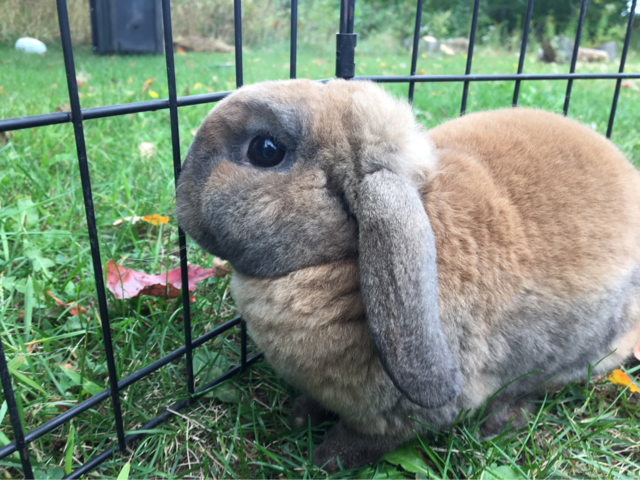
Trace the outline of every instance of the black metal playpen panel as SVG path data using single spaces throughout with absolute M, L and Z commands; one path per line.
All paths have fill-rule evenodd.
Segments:
M 81 109 L 75 70 L 66 0 L 56 0 L 71 111 L 0 120 L 0 132 L 72 122 L 74 130 L 91 250 L 109 377 L 109 388 L 75 406 L 57 417 L 26 433 L 22 428 L 4 350 L 0 341 L 0 376 L 13 430 L 15 441 L 0 449 L 0 460 L 18 451 L 25 478 L 34 478 L 29 456 L 29 444 L 110 397 L 116 426 L 117 442 L 71 473 L 70 478 L 79 478 L 113 456 L 115 451 L 125 451 L 126 447 L 181 409 L 188 406 L 208 389 L 240 372 L 260 358 L 262 353 L 247 357 L 245 324 L 239 316 L 195 339 L 191 339 L 191 320 L 188 288 L 182 288 L 185 345 L 129 376 L 119 380 L 116 372 L 103 274 L 83 128 L 83 122 L 87 120 L 169 108 L 175 180 L 179 177 L 181 165 L 178 125 L 178 107 L 217 102 L 231 92 L 223 92 L 177 97 L 173 49 L 170 0 L 162 0 L 162 15 L 169 98 L 125 104 Z M 463 89 L 460 115 L 465 113 L 470 82 L 515 81 L 512 105 L 517 106 L 521 81 L 526 80 L 568 80 L 563 110 L 566 116 L 569 106 L 573 81 L 577 79 L 603 79 L 616 81 L 606 136 L 611 136 L 622 79 L 640 79 L 640 73 L 624 73 L 637 0 L 632 0 L 618 73 L 574 73 L 588 0 L 582 0 L 569 74 L 524 74 L 523 69 L 534 0 L 528 0 L 517 73 L 492 75 L 473 75 L 471 71 L 480 0 L 474 0 L 465 73 L 461 75 L 416 75 L 423 0 L 417 1 L 410 74 L 402 76 L 355 76 L 354 58 L 357 35 L 353 32 L 355 0 L 341 0 L 339 32 L 337 36 L 336 63 L 336 77 L 385 83 L 409 83 L 408 100 L 412 102 L 416 82 L 463 82 Z M 189 397 L 176 403 L 131 434 L 125 435 L 120 403 L 120 393 L 129 386 L 182 356 L 185 360 Z M 192 350 L 239 324 L 241 328 L 241 362 L 218 378 L 195 391 Z M 241 11 L 241 0 L 234 0 L 236 87 L 243 86 Z M 290 78 L 296 78 L 297 34 L 297 0 L 291 0 Z M 179 239 L 182 286 L 188 286 L 185 232 L 179 230 Z M 92 13 L 97 0 L 91 0 Z

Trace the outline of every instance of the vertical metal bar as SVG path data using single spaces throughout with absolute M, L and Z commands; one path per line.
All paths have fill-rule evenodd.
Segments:
M 247 333 L 246 322 L 242 319 L 241 324 L 241 369 L 245 371 L 247 360 Z
M 581 4 L 581 8 L 580 12 L 579 19 L 571 61 L 570 73 L 574 73 L 577 59 L 581 35 L 583 27 L 587 4 L 588 0 L 582 0 Z M 568 112 L 572 87 L 573 80 L 569 78 L 568 82 L 565 96 L 565 100 L 563 108 L 563 114 L 566 116 Z
M 97 6 L 96 4 L 97 0 L 89 0 L 90 10 L 90 17 L 92 36 L 92 49 L 95 54 L 98 50 L 99 39 L 98 34 L 98 26 L 97 9 L 96 11 Z
M 523 36 L 521 44 L 520 56 L 519 60 L 517 73 L 521 74 L 523 71 L 524 62 L 526 57 L 526 50 L 533 8 L 534 0 L 529 0 L 528 3 L 524 27 L 523 32 Z M 517 78 L 515 85 L 512 103 L 513 108 L 517 106 L 519 94 L 521 80 Z
M 637 0 L 632 0 L 630 10 L 629 17 L 621 59 L 619 70 L 619 73 L 624 73 L 625 64 L 632 30 L 635 13 L 637 2 Z M 617 79 L 608 125 L 606 134 L 607 138 L 611 137 L 612 130 L 616 112 L 621 85 L 621 79 Z
M 0 342 L 0 379 L 7 404 L 11 423 L 16 443 L 17 450 L 19 454 L 23 470 L 23 473 L 26 479 L 34 478 L 30 462 L 27 445 L 25 441 L 24 434 L 21 423 L 8 368 L 1 340 Z
M 173 50 L 170 0 L 162 0 L 162 13 L 165 48 L 165 55 L 168 83 L 173 161 L 175 182 L 177 187 L 181 169 L 181 157 L 180 148 L 176 83 L 175 76 L 175 67 Z M 192 337 L 188 269 L 186 239 L 184 231 L 179 227 L 179 244 L 182 290 L 183 318 L 185 341 L 185 357 L 187 376 L 187 388 L 190 395 L 195 392 L 194 382 L 192 346 Z
M 91 249 L 92 260 L 102 328 L 109 378 L 111 398 L 112 398 L 119 450 L 123 451 L 126 449 L 122 415 L 119 398 L 118 379 L 114 357 L 104 282 L 95 216 L 83 129 L 83 122 L 76 79 L 66 0 L 56 0 L 64 59 L 76 146 L 77 151 L 86 216 Z
M 355 0 L 348 0 L 348 7 L 346 21 L 346 33 L 353 33 L 354 29 L 355 6 Z
M 355 50 L 357 43 L 357 34 L 353 33 L 354 24 L 355 0 L 341 0 L 340 13 L 340 21 L 339 32 L 336 36 L 336 78 L 350 79 L 355 76 Z
M 474 0 L 474 6 L 470 36 L 465 75 L 469 75 L 471 72 L 472 60 L 474 47 L 476 34 L 479 8 L 479 0 Z M 465 115 L 466 109 L 469 85 L 469 81 L 465 81 L 464 83 L 460 115 L 461 116 Z
M 297 30 L 298 0 L 291 0 L 291 21 L 290 44 L 290 78 L 295 80 L 296 76 L 297 48 Z
M 240 88 L 243 84 L 242 45 L 242 30 L 241 7 L 241 0 L 234 0 L 234 22 L 235 44 L 235 57 L 236 79 L 236 88 Z
M 341 0 L 340 17 L 339 33 L 353 33 L 354 24 L 354 20 L 355 0 Z
M 423 0 L 418 0 L 417 5 L 414 32 L 413 47 L 411 67 L 410 75 L 415 75 L 417 67 L 417 62 L 419 50 L 420 29 L 422 12 Z M 411 105 L 413 101 L 415 82 L 410 82 L 409 87 L 408 100 Z

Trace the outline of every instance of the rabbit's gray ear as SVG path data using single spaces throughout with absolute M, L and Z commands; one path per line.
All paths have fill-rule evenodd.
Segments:
M 417 189 L 404 179 L 388 170 L 382 169 L 365 176 L 359 187 L 356 212 L 359 228 L 359 263 L 362 293 L 369 329 L 380 356 L 382 364 L 395 386 L 413 402 L 428 408 L 435 408 L 444 405 L 460 393 L 462 380 L 460 370 L 451 353 L 441 326 L 438 305 L 438 283 L 434 234 Z

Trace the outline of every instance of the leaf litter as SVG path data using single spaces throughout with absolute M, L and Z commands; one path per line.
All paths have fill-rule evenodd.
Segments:
M 116 265 L 113 260 L 109 260 L 106 265 L 107 275 L 107 280 L 106 284 L 109 291 L 113 293 L 116 299 L 126 299 L 146 295 L 164 298 L 178 298 L 182 285 L 181 271 L 179 267 L 158 275 L 153 275 Z M 194 266 L 188 266 L 188 273 L 189 293 L 194 292 L 197 283 L 212 276 L 220 278 L 229 274 L 232 270 L 220 259 L 214 257 L 213 268 L 207 269 Z M 191 303 L 195 302 L 195 294 L 190 297 Z

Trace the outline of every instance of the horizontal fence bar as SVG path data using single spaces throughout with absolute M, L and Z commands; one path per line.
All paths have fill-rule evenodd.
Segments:
M 499 81 L 517 81 L 566 80 L 570 79 L 579 80 L 611 80 L 640 79 L 640 72 L 632 73 L 585 73 L 543 74 L 518 74 L 452 75 L 356 76 L 353 80 L 367 80 L 379 83 L 408 83 L 412 82 L 423 83 L 478 81 L 482 82 Z M 90 120 L 133 113 L 169 109 L 169 99 L 164 99 L 101 107 L 93 107 L 82 110 L 83 120 Z M 57 112 L 24 117 L 18 117 L 0 120 L 0 132 L 66 123 L 71 122 L 71 112 Z M 180 97 L 176 100 L 179 107 L 218 102 L 232 93 L 231 91 Z M 330 80 L 324 79 L 319 83 L 325 83 Z
M 110 389 L 106 389 L 51 420 L 29 432 L 25 436 L 25 443 L 30 443 L 34 441 L 81 414 L 87 410 L 97 405 L 109 397 L 110 393 Z M 170 353 L 118 382 L 119 390 L 122 390 L 130 385 L 147 376 L 184 355 L 187 347 L 183 346 Z M 241 317 L 237 316 L 196 339 L 192 343 L 193 347 L 195 348 L 205 343 L 213 338 L 241 323 Z M 16 442 L 13 442 L 1 448 L 0 449 L 0 460 L 17 451 Z
M 99 107 L 81 109 L 83 120 L 91 120 L 101 118 L 166 109 L 170 109 L 169 99 L 162 99 Z M 0 131 L 7 131 L 66 123 L 72 122 L 72 114 L 68 111 L 59 112 L 7 119 L 0 120 Z M 179 97 L 177 100 L 178 107 L 197 105 L 217 102 L 229 95 L 231 91 L 211 93 Z
M 381 83 L 404 83 L 413 82 L 424 83 L 477 81 L 481 82 L 494 81 L 512 81 L 516 80 L 527 81 L 576 79 L 592 80 L 605 79 L 613 80 L 618 79 L 640 79 L 640 72 L 636 73 L 605 73 L 541 74 L 497 74 L 475 75 L 426 75 L 422 76 L 418 75 L 412 76 L 407 75 L 387 76 L 356 76 L 353 80 L 366 80 Z
M 190 405 L 208 390 L 220 383 L 229 379 L 242 371 L 242 365 L 238 364 L 216 379 L 200 388 L 191 396 L 173 404 L 160 414 L 142 426 L 131 434 L 125 437 L 125 443 L 129 445 L 144 435 L 147 435 L 146 431 L 154 429 L 155 427 L 168 419 L 178 411 Z M 105 461 L 113 457 L 115 444 L 70 474 L 64 479 L 73 479 L 78 478 L 92 470 Z M 248 366 L 254 363 L 263 357 L 264 353 L 258 353 L 247 359 L 246 365 Z

